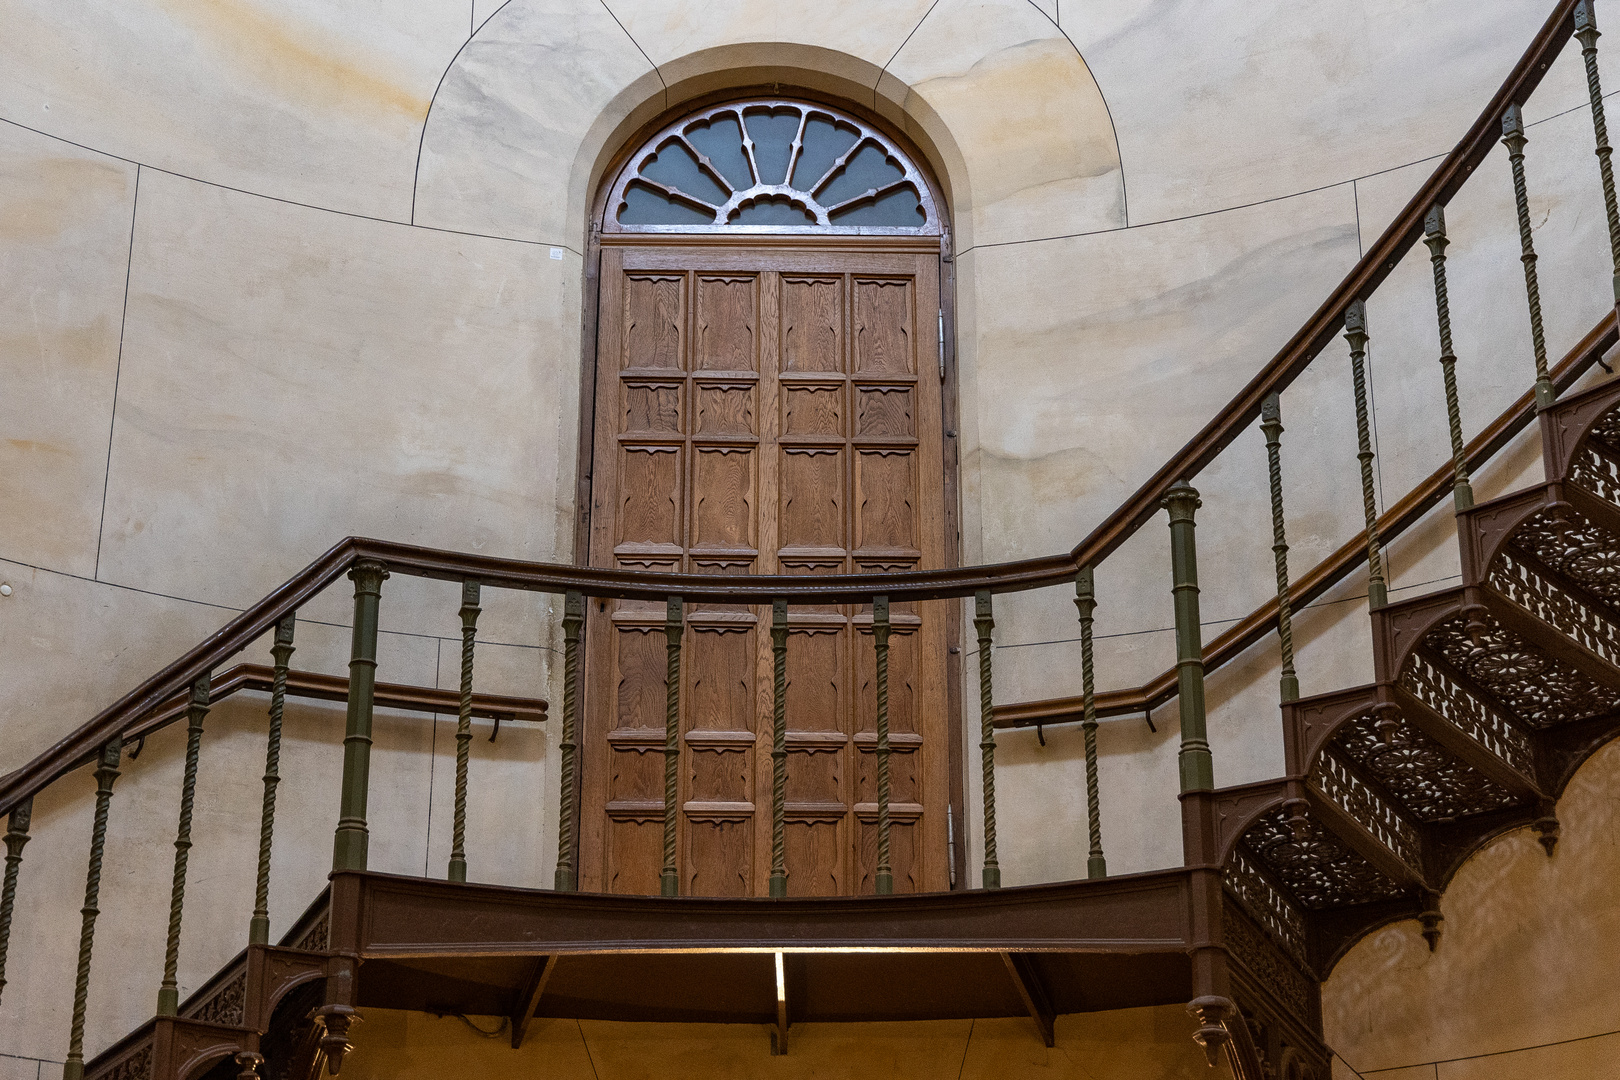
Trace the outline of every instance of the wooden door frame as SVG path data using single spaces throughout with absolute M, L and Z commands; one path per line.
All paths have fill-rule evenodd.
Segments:
M 876 127 L 909 154 L 928 184 L 942 228 L 939 235 L 819 235 L 812 233 L 785 235 L 706 233 L 615 233 L 606 239 L 612 246 L 783 247 L 802 245 L 809 251 L 937 252 L 943 376 L 941 383 L 941 449 L 945 568 L 960 567 L 962 550 L 960 468 L 959 371 L 956 344 L 955 262 L 948 206 L 929 160 L 913 142 L 867 108 L 818 92 L 798 88 L 776 87 L 718 91 L 664 111 L 624 141 L 600 179 L 592 202 L 583 262 L 579 418 L 576 469 L 574 564 L 589 565 L 594 460 L 602 249 L 605 237 L 600 227 L 610 189 L 628 159 L 643 142 L 679 116 L 712 105 L 752 96 L 795 97 L 848 111 Z M 969 887 L 967 867 L 965 772 L 967 766 L 962 692 L 964 630 L 962 604 L 953 602 L 946 608 L 947 674 L 947 834 L 954 840 L 954 851 L 947 853 L 952 891 Z M 585 754 L 576 753 L 573 820 L 582 821 Z M 575 741 L 583 743 L 590 703 L 585 689 L 590 680 L 580 680 Z M 574 829 L 573 865 L 579 867 L 581 830 Z M 584 618 L 593 618 L 588 602 Z

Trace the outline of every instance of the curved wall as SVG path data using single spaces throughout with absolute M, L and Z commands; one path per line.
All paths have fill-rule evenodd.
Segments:
M 14 592 L 0 603 L 0 770 L 20 764 L 351 532 L 529 559 L 571 558 L 586 206 L 618 144 L 662 110 L 733 84 L 782 82 L 842 95 L 879 111 L 925 149 L 947 189 L 954 223 L 965 559 L 989 561 L 1066 549 L 1213 414 L 1318 303 L 1456 138 L 1540 24 L 1541 4 L 1447 0 L 1400 4 L 908 0 L 891 4 L 545 0 L 16 2 L 4 8 L 0 105 L 0 572 Z M 1608 278 L 1587 118 L 1578 56 L 1568 53 L 1532 105 L 1532 179 L 1550 337 L 1558 349 L 1602 313 Z M 1504 161 L 1451 209 L 1465 420 L 1471 431 L 1524 388 L 1528 346 Z M 138 847 L 171 827 L 179 742 L 157 738 L 120 783 L 119 890 L 106 907 L 91 1029 L 109 1038 L 146 1014 L 162 948 L 137 898 L 164 894 L 167 870 Z M 12 963 L 43 981 L 25 1019 L 15 992 L 0 1006 L 0 1053 L 60 1057 L 90 781 L 79 776 L 42 807 L 24 878 L 25 899 L 62 923 L 13 947 Z M 1380 481 L 1391 500 L 1445 458 L 1426 264 L 1411 258 L 1372 306 Z M 1290 522 L 1298 567 L 1334 549 L 1356 526 L 1354 446 L 1343 357 L 1332 352 L 1285 400 Z M 1001 862 L 1008 883 L 1081 876 L 1086 851 L 1078 732 L 1003 737 Z M 533 885 L 550 880 L 552 733 L 508 728 L 495 747 L 476 739 L 473 876 Z M 1115 873 L 1179 861 L 1172 724 L 1126 719 L 1103 726 L 1103 835 Z M 450 722 L 389 717 L 379 751 L 376 865 L 436 873 L 447 852 Z M 1266 512 L 1258 435 L 1200 478 L 1206 619 L 1240 616 L 1267 594 L 1270 552 L 1250 528 Z M 1126 686 L 1170 664 L 1167 558 L 1155 525 L 1099 572 L 1099 683 Z M 1076 692 L 1070 599 L 1056 590 L 998 603 L 998 699 Z M 1211 680 L 1212 732 L 1219 784 L 1269 777 L 1282 769 L 1269 647 Z M 284 925 L 323 872 L 328 822 L 337 711 L 305 708 L 300 766 L 307 788 L 277 847 L 276 927 Z M 384 591 L 382 678 L 455 685 L 455 587 L 394 579 Z M 557 631 L 546 599 L 487 595 L 481 629 L 480 688 L 553 697 Z M 254 817 L 263 721 L 246 698 L 215 713 L 203 758 L 218 782 L 206 802 L 221 843 Z M 1356 589 L 1350 585 L 1297 623 L 1306 692 L 1345 686 L 1371 672 Z M 234 951 L 245 867 L 219 856 L 219 928 L 189 914 L 182 991 Z M 344 670 L 347 602 L 335 594 L 302 612 L 295 663 L 315 671 Z M 1457 572 L 1442 530 L 1394 547 L 1395 586 L 1412 586 Z M 1477 480 L 1483 498 L 1535 463 L 1531 450 Z M 957 823 L 976 866 L 976 821 Z

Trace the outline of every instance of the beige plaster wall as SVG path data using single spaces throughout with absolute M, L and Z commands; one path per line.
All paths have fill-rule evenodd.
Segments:
M 0 540 L 1 770 L 21 764 L 350 532 L 526 559 L 571 559 L 584 239 L 590 198 L 620 142 L 667 107 L 726 86 L 780 82 L 844 95 L 881 112 L 923 147 L 949 194 L 955 256 L 965 559 L 990 561 L 1065 550 L 1199 428 L 1308 315 L 1458 136 L 1541 22 L 1540 5 L 1503 0 L 1406 3 L 948 0 L 883 5 L 536 0 L 45 3 L 0 0 Z M 1608 276 L 1587 116 L 1578 56 L 1568 53 L 1530 109 L 1533 208 L 1555 355 L 1604 310 Z M 1452 209 L 1453 285 L 1466 426 L 1475 430 L 1528 384 L 1528 344 L 1505 164 L 1499 151 Z M 0 1053 L 60 1058 L 91 782 L 80 774 L 43 800 L 26 867 L 22 931 L 0 1017 Z M 149 905 L 165 891 L 176 760 L 172 734 L 153 742 L 120 783 L 117 902 L 105 905 L 90 1029 L 92 1051 L 147 1013 L 155 987 Z M 1371 306 L 1381 500 L 1392 501 L 1445 457 L 1427 267 L 1419 251 Z M 1291 537 L 1299 569 L 1337 547 L 1359 521 L 1347 364 L 1336 345 L 1284 400 Z M 474 743 L 473 876 L 531 885 L 550 880 L 556 732 L 514 731 Z M 1079 738 L 1057 730 L 1002 738 L 1002 869 L 1008 883 L 1079 877 L 1085 857 Z M 1116 873 L 1178 863 L 1172 714 L 1102 728 L 1104 838 Z M 1206 621 L 1240 617 L 1271 589 L 1260 437 L 1250 432 L 1201 479 Z M 448 848 L 449 727 L 390 719 L 377 864 L 439 873 Z M 1099 573 L 1101 685 L 1136 684 L 1170 663 L 1167 555 L 1156 523 Z M 1058 589 L 998 605 L 998 700 L 1077 691 L 1072 605 Z M 1210 682 L 1218 783 L 1260 779 L 1281 770 L 1270 644 Z M 335 793 L 335 713 L 308 709 L 304 797 L 278 836 L 275 927 L 284 926 L 323 873 Z M 454 686 L 458 636 L 453 585 L 394 579 L 384 590 L 382 678 Z M 485 595 L 479 687 L 556 698 L 554 613 L 545 598 Z M 257 813 L 262 698 L 242 698 L 211 722 L 208 750 L 230 778 L 205 799 L 240 859 Z M 1297 621 L 1306 692 L 1335 689 L 1371 674 L 1355 580 Z M 188 907 L 183 992 L 236 948 L 248 867 L 231 863 L 215 902 Z M 341 589 L 301 613 L 298 666 L 341 673 L 348 641 Z M 1414 590 L 1457 571 L 1441 518 L 1391 551 L 1395 586 Z M 1520 448 L 1478 480 L 1481 496 L 1509 489 L 1538 462 Z M 978 859 L 977 796 L 957 834 Z

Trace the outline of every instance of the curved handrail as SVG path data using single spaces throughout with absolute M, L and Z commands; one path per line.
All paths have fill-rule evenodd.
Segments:
M 1419 238 L 1428 207 L 1447 202 L 1495 145 L 1500 117 L 1508 105 L 1524 103 L 1574 32 L 1575 0 L 1560 0 L 1524 54 L 1467 133 L 1358 263 L 1292 339 L 1200 432 L 1067 554 L 983 566 L 881 575 L 882 592 L 896 602 L 965 596 L 984 589 L 999 593 L 1047 587 L 1071 581 L 1082 567 L 1098 565 L 1158 511 L 1171 484 L 1194 477 L 1259 416 L 1262 400 L 1287 388 L 1339 332 L 1348 304 L 1371 294 Z M 17 771 L 0 779 L 0 814 L 53 780 L 95 757 L 104 745 L 211 669 L 235 655 L 361 560 L 378 559 L 395 572 L 457 580 L 475 578 L 492 585 L 552 593 L 575 590 L 602 597 L 656 600 L 675 593 L 698 603 L 763 603 L 778 598 L 801 603 L 862 603 L 874 596 L 873 575 L 724 577 L 647 573 L 521 562 L 351 537 L 340 542 L 268 596 Z
M 1452 493 L 1455 480 L 1454 464 L 1449 460 L 1377 519 L 1381 543 L 1387 544 L 1413 526 Z M 1366 541 L 1361 533 L 1296 580 L 1289 591 L 1295 611 L 1318 598 L 1366 564 Z M 1203 659 L 1206 672 L 1222 667 L 1276 629 L 1279 604 L 1274 596 L 1205 645 Z M 1616 312 L 1611 309 L 1549 373 L 1557 394 L 1564 394 L 1620 340 Z M 1525 393 L 1467 444 L 1464 453 L 1468 469 L 1473 474 L 1533 421 L 1537 413 L 1533 389 Z M 1173 667 L 1141 686 L 1096 693 L 1094 700 L 1095 715 L 1103 718 L 1152 711 L 1176 696 L 1176 672 Z M 1082 720 L 1083 699 L 1078 696 L 999 705 L 994 710 L 997 728 L 1016 728 Z

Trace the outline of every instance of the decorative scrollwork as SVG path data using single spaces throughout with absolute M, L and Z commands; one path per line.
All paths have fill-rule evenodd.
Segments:
M 1312 1006 L 1312 986 L 1307 976 L 1280 951 L 1270 938 L 1255 926 L 1237 905 L 1229 903 L 1224 906 L 1222 929 L 1224 942 L 1230 954 L 1302 1021 L 1309 1023 L 1314 1013 Z
M 1613 458 L 1600 453 L 1588 444 L 1584 443 L 1572 462 L 1569 479 L 1605 501 L 1620 506 L 1620 467 Z
M 1402 895 L 1401 885 L 1390 879 L 1313 820 L 1307 819 L 1305 838 L 1296 838 L 1288 812 L 1280 808 L 1261 817 L 1245 834 L 1244 842 L 1257 859 L 1271 870 L 1305 908 L 1317 910 L 1393 898 Z
M 296 943 L 293 947 L 300 950 L 315 952 L 324 952 L 329 950 L 329 913 L 323 912 L 316 922 Z
M 1541 513 L 1522 525 L 1512 537 L 1511 545 L 1521 549 L 1543 564 L 1571 578 L 1596 597 L 1620 607 L 1620 536 L 1594 523 L 1571 508 L 1566 510 L 1568 520 L 1560 524 Z
M 1311 773 L 1310 782 L 1322 795 L 1341 809 L 1411 868 L 1421 871 L 1420 839 L 1415 829 L 1397 811 L 1393 806 L 1357 777 L 1333 753 L 1322 753 Z
M 232 979 L 217 989 L 215 993 L 187 1012 L 189 1018 L 201 1021 L 231 1026 L 240 1026 L 244 1023 L 247 970 L 243 969 Z
M 1451 753 L 1400 715 L 1387 743 L 1377 725 L 1378 716 L 1370 710 L 1342 726 L 1332 742 L 1338 751 L 1378 779 L 1407 814 L 1424 824 L 1445 821 L 1515 805 L 1514 796 Z
M 1424 640 L 1451 666 L 1489 694 L 1501 710 L 1532 727 L 1541 728 L 1608 713 L 1620 707 L 1620 693 L 1593 681 L 1482 613 L 1486 629 L 1473 638 L 1466 634 L 1461 616 L 1440 624 Z
M 1528 737 L 1487 704 L 1466 691 L 1445 671 L 1420 652 L 1414 652 L 1400 678 L 1400 685 L 1419 700 L 1513 768 L 1528 774 L 1531 766 L 1531 755 Z
M 1303 965 L 1306 955 L 1306 923 L 1303 915 L 1288 897 L 1268 881 L 1253 864 L 1243 848 L 1239 845 L 1223 870 L 1223 883 L 1267 934 Z
M 151 1080 L 153 1068 L 153 1044 L 148 1040 L 137 1049 L 113 1064 L 109 1069 L 93 1074 L 93 1080 Z
M 1487 582 L 1490 586 L 1540 620 L 1553 627 L 1611 663 L 1620 668 L 1620 634 L 1604 613 L 1578 601 L 1526 561 L 1520 560 L 1510 547 L 1493 563 Z

